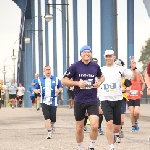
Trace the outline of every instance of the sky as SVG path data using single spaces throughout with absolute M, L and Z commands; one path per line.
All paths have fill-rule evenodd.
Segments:
M 6 74 L 6 78 L 11 78 L 13 73 L 13 69 L 14 67 L 11 58 L 13 47 L 15 50 L 15 55 L 17 56 L 18 47 L 18 42 L 20 27 L 21 10 L 19 8 L 12 0 L 0 0 L 0 45 L 0 78 L 3 78 L 2 69 L 3 71 L 4 62 L 5 60 L 6 69 L 7 73 Z M 134 3 L 135 3 L 134 8 L 135 6 L 134 15 L 134 42 L 135 60 L 138 61 L 140 54 L 141 47 L 145 44 L 145 42 L 150 36 L 150 19 L 143 3 L 143 0 L 135 0 Z M 126 55 L 127 47 L 127 0 L 118 0 L 118 40 L 119 58 L 123 59 L 126 64 L 127 58 L 127 53 Z M 93 31 L 93 42 L 92 40 L 93 57 L 97 57 L 99 60 L 101 55 L 100 50 L 100 19 L 100 0 L 94 0 L 92 4 L 93 10 L 92 20 L 93 26 L 92 33 Z M 87 37 L 86 30 L 87 32 L 86 21 L 86 0 L 78 1 L 78 34 L 79 42 L 78 48 L 80 49 L 82 46 L 87 44 Z M 61 17 L 61 13 L 58 11 L 56 11 L 58 17 L 57 22 L 57 38 L 58 44 L 57 42 L 58 58 L 59 62 L 63 61 L 62 60 L 62 41 L 61 36 L 62 38 Z M 73 63 L 73 50 L 72 52 L 73 46 L 73 30 L 72 7 L 72 0 L 69 0 L 69 16 L 70 38 L 70 64 Z M 51 51 L 53 48 L 51 44 L 53 40 L 51 35 L 52 35 L 53 30 L 51 21 L 49 24 L 49 48 L 51 52 L 51 57 L 53 52 Z M 58 62 L 58 77 L 62 77 L 63 72 Z M 45 8 L 43 0 L 42 9 L 43 16 L 45 15 L 44 8 Z M 50 65 L 53 66 L 53 61 L 50 57 Z M 138 62 L 137 66 L 140 70 L 141 64 Z M 36 46 L 38 46 L 38 40 L 35 36 L 36 40 Z M 57 0 L 57 4 L 61 2 L 61 0 Z M 44 29 L 44 21 L 43 19 L 43 31 Z M 37 15 L 37 11 L 36 9 L 35 15 Z M 38 65 L 38 58 L 37 61 L 37 67 Z M 38 67 L 36 71 L 38 73 Z M 45 40 L 44 37 L 43 35 L 43 40 Z M 34 1 L 37 2 L 37 0 Z M 17 64 L 17 59 L 16 62 Z

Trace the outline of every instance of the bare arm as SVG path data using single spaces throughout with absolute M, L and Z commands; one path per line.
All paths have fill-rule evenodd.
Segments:
M 145 73 L 144 79 L 145 77 L 145 82 L 148 88 L 149 87 L 150 89 L 150 78 L 148 74 L 147 75 L 147 70 Z
M 143 78 L 141 74 L 140 73 L 141 79 L 141 81 L 140 81 L 142 85 L 142 92 L 145 88 L 145 83 Z
M 74 86 L 78 86 L 78 83 L 80 82 L 71 80 L 67 77 L 65 77 L 61 80 L 61 84 L 68 87 Z

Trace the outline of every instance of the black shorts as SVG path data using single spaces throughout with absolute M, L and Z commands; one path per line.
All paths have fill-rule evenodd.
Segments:
M 38 93 L 35 93 L 35 98 L 40 97 L 41 97 L 41 94 L 40 93 L 36 94 Z
M 125 114 L 126 112 L 126 102 L 127 102 L 126 98 L 123 97 L 122 103 L 121 114 Z
M 19 96 L 15 99 L 19 100 L 23 100 L 23 94 L 22 96 Z
M 68 98 L 70 99 L 74 99 L 74 91 L 70 90 L 68 90 Z
M 105 100 L 107 101 L 101 101 L 101 105 L 103 112 L 104 115 L 107 122 L 111 120 L 113 120 L 113 124 L 117 125 L 121 125 L 121 114 L 122 100 L 115 101 L 111 101 Z
M 88 116 L 93 115 L 97 115 L 98 116 L 99 115 L 98 106 L 98 101 L 96 100 L 97 101 L 87 102 L 89 103 L 74 102 L 74 113 L 75 119 L 76 121 L 80 121 L 84 119 L 85 117 L 86 110 L 87 110 Z
M 35 104 L 35 97 L 34 96 L 30 96 L 30 98 L 33 104 L 34 102 Z
M 137 106 L 140 106 L 140 99 L 132 100 L 129 99 L 128 104 L 128 106 L 135 106 L 133 107 Z
M 16 98 L 16 94 L 9 94 L 9 99 L 15 99 Z
M 56 122 L 56 116 L 57 106 L 50 106 L 46 104 L 42 103 L 42 109 L 45 120 L 50 119 L 52 123 L 53 122 Z

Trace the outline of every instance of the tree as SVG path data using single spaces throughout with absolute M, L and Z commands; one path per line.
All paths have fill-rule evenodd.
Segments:
M 142 46 L 141 52 L 140 50 L 141 55 L 138 61 L 139 62 L 141 62 L 143 66 L 142 67 L 142 71 L 140 72 L 144 73 L 145 70 L 149 61 L 150 61 L 150 38 L 146 41 L 145 42 L 145 46 Z

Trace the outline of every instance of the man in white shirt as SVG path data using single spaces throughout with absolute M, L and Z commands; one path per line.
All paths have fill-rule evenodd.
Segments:
M 106 62 L 106 66 L 101 67 L 102 73 L 105 78 L 105 80 L 101 85 L 99 89 L 99 98 L 101 102 L 101 106 L 107 123 L 105 124 L 107 125 L 106 130 L 106 136 L 108 141 L 109 147 L 110 145 L 110 150 L 114 150 L 114 146 L 113 143 L 115 142 L 120 143 L 119 134 L 121 123 L 121 114 L 122 98 L 123 100 L 122 93 L 122 89 L 121 84 L 122 80 L 122 76 L 126 76 L 128 78 L 134 78 L 132 71 L 121 66 L 120 67 L 114 64 L 114 61 L 116 57 L 114 55 L 114 51 L 112 50 L 106 50 L 104 56 Z M 131 68 L 133 68 L 135 67 L 133 62 L 131 59 Z

